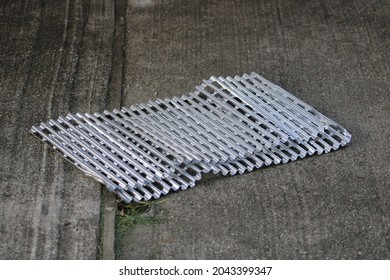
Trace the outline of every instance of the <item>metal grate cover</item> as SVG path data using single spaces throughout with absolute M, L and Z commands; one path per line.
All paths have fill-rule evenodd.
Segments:
M 86 173 L 107 186 L 110 191 L 114 192 L 125 202 L 148 200 L 158 198 L 172 190 L 186 189 L 195 185 L 204 173 L 212 172 L 216 174 L 234 175 L 273 164 L 286 163 L 309 155 L 327 153 L 347 144 L 352 136 L 342 127 L 283 89 L 255 73 L 232 77 L 212 77 L 206 80 L 191 93 L 169 99 L 151 101 L 116 110 L 90 114 L 72 114 L 49 121 L 31 129 L 32 133 L 62 153 L 64 157 Z

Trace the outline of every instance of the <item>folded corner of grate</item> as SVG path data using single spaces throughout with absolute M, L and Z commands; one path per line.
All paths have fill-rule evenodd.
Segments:
M 216 174 L 231 175 L 239 174 L 273 164 L 285 163 L 314 154 L 327 153 L 347 144 L 352 136 L 342 127 L 290 93 L 254 72 L 243 76 L 227 77 L 212 77 L 205 81 L 192 92 L 181 96 L 163 100 L 159 99 L 116 110 L 90 114 L 72 114 L 49 121 L 32 128 L 31 132 L 43 141 L 48 143 L 81 170 L 107 186 L 109 190 L 116 193 L 120 199 L 126 203 L 155 199 L 171 191 L 184 190 L 195 185 L 204 173 L 212 172 Z

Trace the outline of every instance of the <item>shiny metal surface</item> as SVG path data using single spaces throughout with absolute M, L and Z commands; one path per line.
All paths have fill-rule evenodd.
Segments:
M 216 174 L 229 175 L 239 174 L 273 164 L 286 163 L 309 155 L 327 153 L 347 144 L 352 136 L 342 127 L 317 111 L 312 107 L 256 73 L 232 77 L 212 77 L 206 80 L 191 93 L 169 99 L 151 101 L 126 108 L 101 113 L 68 115 L 57 120 L 51 120 L 31 129 L 32 133 L 58 150 L 70 161 L 88 175 L 105 184 L 110 191 L 114 192 L 125 202 L 148 200 L 165 195 L 169 192 L 194 186 L 204 173 L 212 172 Z

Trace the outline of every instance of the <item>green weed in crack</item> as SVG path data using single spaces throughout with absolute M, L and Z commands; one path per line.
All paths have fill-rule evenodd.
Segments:
M 134 226 L 138 225 L 142 225 L 153 224 L 161 222 L 162 218 L 158 216 L 149 215 L 147 214 L 150 210 L 153 205 L 157 203 L 161 203 L 163 201 L 161 200 L 157 202 L 143 202 L 128 204 L 118 204 L 117 208 L 116 231 L 116 242 L 115 247 L 116 259 L 121 259 L 122 254 L 121 251 L 123 239 L 124 234 L 130 229 Z

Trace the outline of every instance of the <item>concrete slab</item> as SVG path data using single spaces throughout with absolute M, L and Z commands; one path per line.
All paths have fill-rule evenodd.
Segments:
M 112 50 L 114 31 L 114 3 L 105 1 L 2 1 L 0 11 L 0 32 L 1 36 L 0 53 L 0 132 L 0 159 L 0 198 L 0 259 L 94 259 L 98 257 L 100 207 L 101 185 L 97 183 L 66 162 L 55 152 L 29 134 L 30 127 L 50 118 L 55 118 L 70 112 L 91 112 L 104 110 L 109 103 L 108 87 L 112 66 Z
M 388 1 L 229 1 L 132 1 L 128 1 L 125 82 L 125 105 L 182 94 L 191 90 L 204 78 L 214 75 L 232 75 L 256 71 L 290 91 L 348 129 L 353 135 L 352 143 L 346 148 L 330 154 L 312 157 L 292 163 L 271 167 L 234 177 L 209 177 L 190 190 L 171 194 L 161 203 L 153 205 L 149 215 L 159 216 L 164 220 L 157 224 L 135 226 L 124 238 L 122 256 L 127 259 L 388 259 L 390 255 L 390 154 L 389 150 L 390 128 L 389 74 L 390 18 Z

